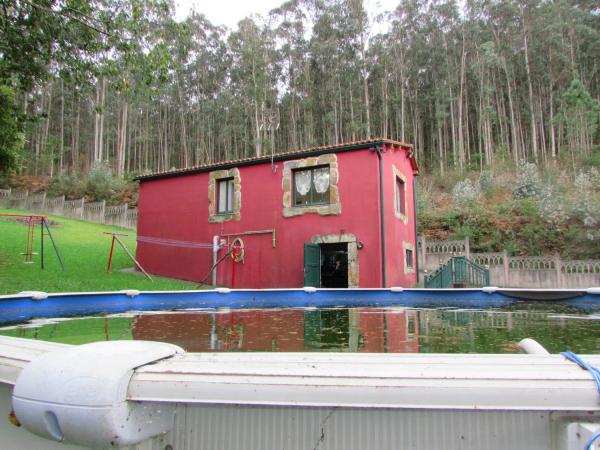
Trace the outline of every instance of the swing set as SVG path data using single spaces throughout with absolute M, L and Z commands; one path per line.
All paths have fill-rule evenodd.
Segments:
M 39 222 L 40 228 L 40 255 L 41 269 L 44 269 L 44 251 L 45 247 L 44 242 L 44 237 L 49 236 L 53 249 L 63 271 L 65 270 L 58 248 L 52 235 L 48 222 L 47 216 L 43 215 L 18 214 L 6 213 L 0 213 L 0 217 L 16 217 L 21 218 L 27 223 L 27 238 L 25 251 L 21 254 L 25 256 L 25 263 L 29 264 L 33 263 L 33 256 L 38 254 L 33 251 L 35 232 L 35 227 Z

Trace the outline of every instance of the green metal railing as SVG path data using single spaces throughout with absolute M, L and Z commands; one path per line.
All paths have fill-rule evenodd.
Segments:
M 444 264 L 430 274 L 424 277 L 424 288 L 440 288 L 463 287 L 482 287 L 490 285 L 490 275 L 488 269 L 470 260 L 464 256 L 454 256 Z

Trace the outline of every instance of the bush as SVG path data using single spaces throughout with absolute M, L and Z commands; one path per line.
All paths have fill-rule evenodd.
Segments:
M 493 171 L 485 170 L 480 173 L 479 178 L 479 187 L 481 191 L 485 194 L 492 193 L 495 189 L 495 177 Z
M 467 178 L 467 179 L 457 182 L 452 191 L 454 203 L 458 207 L 467 207 L 471 206 L 479 199 L 480 195 L 480 191 L 479 186 L 471 182 L 471 180 Z
M 569 218 L 568 214 L 565 207 L 565 200 L 558 190 L 550 186 L 546 186 L 541 189 L 538 201 L 539 213 L 543 220 L 548 223 L 557 226 L 564 224 Z
M 600 238 L 600 233 L 598 229 L 600 225 L 600 186 L 597 184 L 600 179 L 600 173 L 596 168 L 592 168 L 589 172 L 582 172 L 577 175 L 574 183 L 576 191 L 575 199 L 572 210 L 573 216 L 581 222 L 586 230 L 586 236 L 588 240 L 595 240 Z
M 88 200 L 93 201 L 97 201 L 106 200 L 110 202 L 115 199 L 117 192 L 124 188 L 125 183 L 123 179 L 114 177 L 111 169 L 107 164 L 101 163 L 97 163 L 91 169 L 85 183 L 85 195 Z
M 47 195 L 50 197 L 55 197 L 63 195 L 68 199 L 74 199 L 83 198 L 85 191 L 85 186 L 83 180 L 75 176 L 61 174 L 61 175 L 53 177 L 50 181 L 47 191 Z
M 519 165 L 517 173 L 517 179 L 515 187 L 513 191 L 513 198 L 520 199 L 538 197 L 541 192 L 540 178 L 536 164 L 522 161 Z
M 47 192 L 49 196 L 57 196 L 64 195 L 69 199 L 76 199 L 84 197 L 89 202 L 106 200 L 109 203 L 121 203 L 120 199 L 122 191 L 127 190 L 127 183 L 124 179 L 113 176 L 112 171 L 109 166 L 103 163 L 100 163 L 93 166 L 89 173 L 80 177 L 72 175 L 61 175 L 53 177 L 48 188 Z

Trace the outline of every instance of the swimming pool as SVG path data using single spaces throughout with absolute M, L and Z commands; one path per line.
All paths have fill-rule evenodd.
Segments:
M 480 449 L 582 449 L 587 439 L 600 430 L 600 406 L 597 388 L 589 373 L 557 354 L 516 354 L 515 340 L 534 336 L 552 351 L 573 349 L 591 364 L 598 365 L 600 290 L 526 291 L 494 288 L 446 290 L 400 289 L 308 290 L 232 290 L 66 294 L 25 293 L 0 298 L 0 392 L 0 414 L 9 415 L 13 404 L 21 429 L 0 420 L 0 437 L 12 448 L 46 449 L 59 447 L 45 439 L 77 444 L 79 448 L 127 445 L 137 449 L 328 449 L 350 450 L 411 448 Z
M 451 308 L 364 307 L 358 308 L 305 308 L 235 309 L 230 308 L 175 311 L 132 312 L 102 316 L 65 319 L 38 319 L 22 324 L 0 328 L 1 335 L 72 344 L 82 344 L 100 341 L 119 340 L 142 340 L 166 342 L 177 345 L 189 352 L 221 352 L 244 351 L 279 352 L 427 353 L 519 353 L 516 343 L 527 337 L 535 339 L 552 353 L 569 350 L 578 353 L 600 353 L 600 315 L 585 313 L 556 303 L 541 305 L 529 302 L 521 302 L 510 307 L 479 309 Z

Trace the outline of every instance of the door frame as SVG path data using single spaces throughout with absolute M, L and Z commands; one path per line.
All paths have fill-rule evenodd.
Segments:
M 334 234 L 314 235 L 311 240 L 311 243 L 316 244 L 324 244 L 347 243 L 348 247 L 348 288 L 359 288 L 359 265 L 357 240 L 355 235 L 348 233 L 340 233 L 338 234 Z

